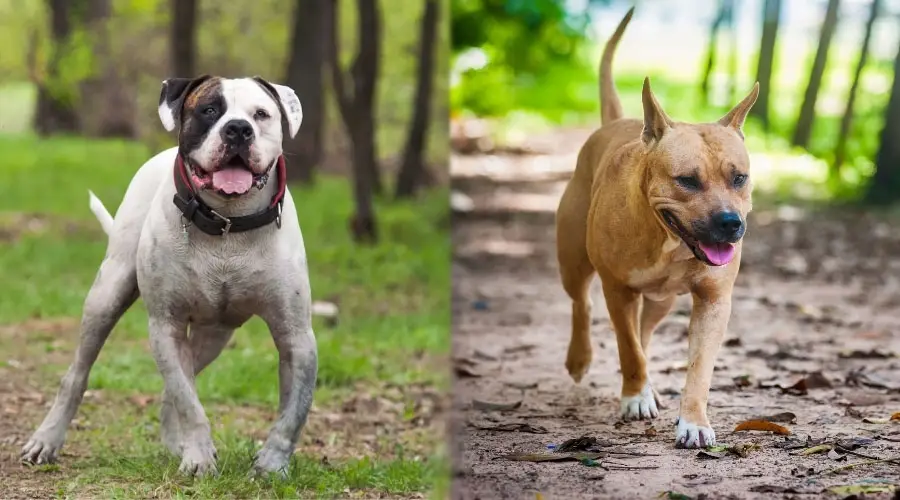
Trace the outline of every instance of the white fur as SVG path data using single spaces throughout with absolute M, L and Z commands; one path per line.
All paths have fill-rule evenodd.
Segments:
M 172 202 L 175 192 L 172 171 L 178 148 L 170 148 L 147 161 L 133 177 L 114 219 L 96 196 L 90 193 L 90 207 L 109 236 L 107 252 L 84 304 L 80 346 L 47 416 L 23 448 L 21 458 L 32 463 L 49 463 L 55 459 L 87 386 L 90 369 L 117 320 L 141 295 L 149 316 L 150 346 L 165 384 L 160 415 L 163 443 L 181 458 L 180 471 L 190 474 L 216 473 L 215 450 L 208 421 L 191 380 L 220 354 L 236 328 L 256 314 L 267 323 L 279 354 L 280 408 L 278 419 L 254 462 L 257 473 L 284 472 L 310 409 L 317 371 L 317 348 L 311 324 L 311 296 L 304 243 L 291 193 L 285 193 L 281 228 L 274 224 L 224 237 L 208 235 L 191 226 L 183 229 L 181 214 Z M 270 165 L 281 153 L 281 123 L 276 103 L 253 80 L 225 80 L 222 85 L 229 108 L 216 125 L 216 139 L 222 124 L 235 117 L 248 118 L 262 106 L 272 117 L 262 122 L 252 121 L 256 137 L 253 149 L 261 164 Z M 254 213 L 267 207 L 278 186 L 274 177 L 263 187 L 231 200 L 203 190 L 198 196 L 226 218 Z M 166 116 L 161 107 L 160 116 L 167 127 Z
M 158 110 L 158 114 L 163 125 L 166 131 L 170 132 L 175 129 L 175 125 L 174 110 L 169 107 L 168 103 L 164 102 L 159 105 Z
M 281 103 L 287 114 L 286 118 L 289 126 L 289 133 L 291 138 L 295 137 L 301 125 L 303 116 L 302 107 L 299 99 L 293 89 L 284 85 L 276 84 L 272 84 L 278 94 Z
M 644 387 L 639 395 L 621 398 L 620 405 L 621 418 L 626 421 L 635 420 L 657 418 L 659 414 L 652 388 L 649 381 Z
M 683 448 L 701 448 L 701 436 L 703 446 L 716 446 L 716 438 L 714 430 L 710 427 L 706 426 L 702 426 L 689 422 L 683 417 L 679 417 L 676 427 L 676 447 Z
M 89 206 L 91 210 L 97 218 L 100 223 L 102 228 L 107 235 L 111 234 L 114 222 L 113 218 L 105 207 L 101 200 L 91 191 L 89 189 Z

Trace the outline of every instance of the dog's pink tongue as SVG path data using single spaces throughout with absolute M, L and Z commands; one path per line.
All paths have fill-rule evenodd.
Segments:
M 710 244 L 700 243 L 700 248 L 710 262 L 714 265 L 719 266 L 727 264 L 733 259 L 735 252 L 734 245 L 729 243 L 718 243 Z
M 214 188 L 228 194 L 241 194 L 249 191 L 253 181 L 252 173 L 243 168 L 227 168 L 217 171 L 212 174 L 212 183 Z

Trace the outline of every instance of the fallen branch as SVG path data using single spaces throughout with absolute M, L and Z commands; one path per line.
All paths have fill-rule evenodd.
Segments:
M 845 470 L 861 466 L 868 465 L 872 465 L 882 463 L 900 463 L 900 457 L 893 457 L 895 458 L 879 459 L 871 460 L 863 462 L 859 462 L 845 465 L 826 470 L 819 474 L 831 474 Z

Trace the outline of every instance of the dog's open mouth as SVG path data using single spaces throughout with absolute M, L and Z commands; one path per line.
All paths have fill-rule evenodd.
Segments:
M 254 186 L 261 189 L 266 183 L 269 174 L 254 174 L 250 168 L 248 160 L 239 154 L 234 154 L 223 163 L 220 168 L 212 172 L 208 172 L 198 168 L 191 168 L 193 179 L 198 189 L 214 190 L 227 196 L 235 196 L 245 194 Z
M 722 266 L 728 264 L 733 260 L 735 253 L 735 247 L 734 243 L 720 242 L 705 243 L 700 241 L 691 235 L 671 212 L 667 210 L 661 210 L 660 213 L 666 223 L 682 240 L 692 251 L 697 259 L 706 264 L 712 266 Z

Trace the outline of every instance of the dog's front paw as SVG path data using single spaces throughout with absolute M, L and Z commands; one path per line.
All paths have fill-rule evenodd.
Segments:
M 51 430 L 38 429 L 32 436 L 22 449 L 20 453 L 20 457 L 23 463 L 34 465 L 50 464 L 56 461 L 57 455 L 63 444 L 65 439 L 65 433 Z
M 621 418 L 626 421 L 657 418 L 659 414 L 655 396 L 651 386 L 648 382 L 644 387 L 640 394 L 633 396 L 622 396 L 620 408 L 621 410 Z
M 265 476 L 273 473 L 282 479 L 286 479 L 287 475 L 287 469 L 290 458 L 290 454 L 275 450 L 268 446 L 264 446 L 256 455 L 254 459 L 253 469 L 253 473 L 258 476 Z
M 716 445 L 716 439 L 714 430 L 708 425 L 698 425 L 690 422 L 683 417 L 679 417 L 676 426 L 676 448 L 684 448 L 691 449 L 712 446 Z
M 216 450 L 211 440 L 209 438 L 196 442 L 190 442 L 183 445 L 182 461 L 179 468 L 179 472 L 186 475 L 194 476 L 217 475 L 218 473 L 216 464 L 217 456 Z
M 576 384 L 580 382 L 589 370 L 592 359 L 592 352 L 576 349 L 575 349 L 570 346 L 565 363 L 566 369 Z

